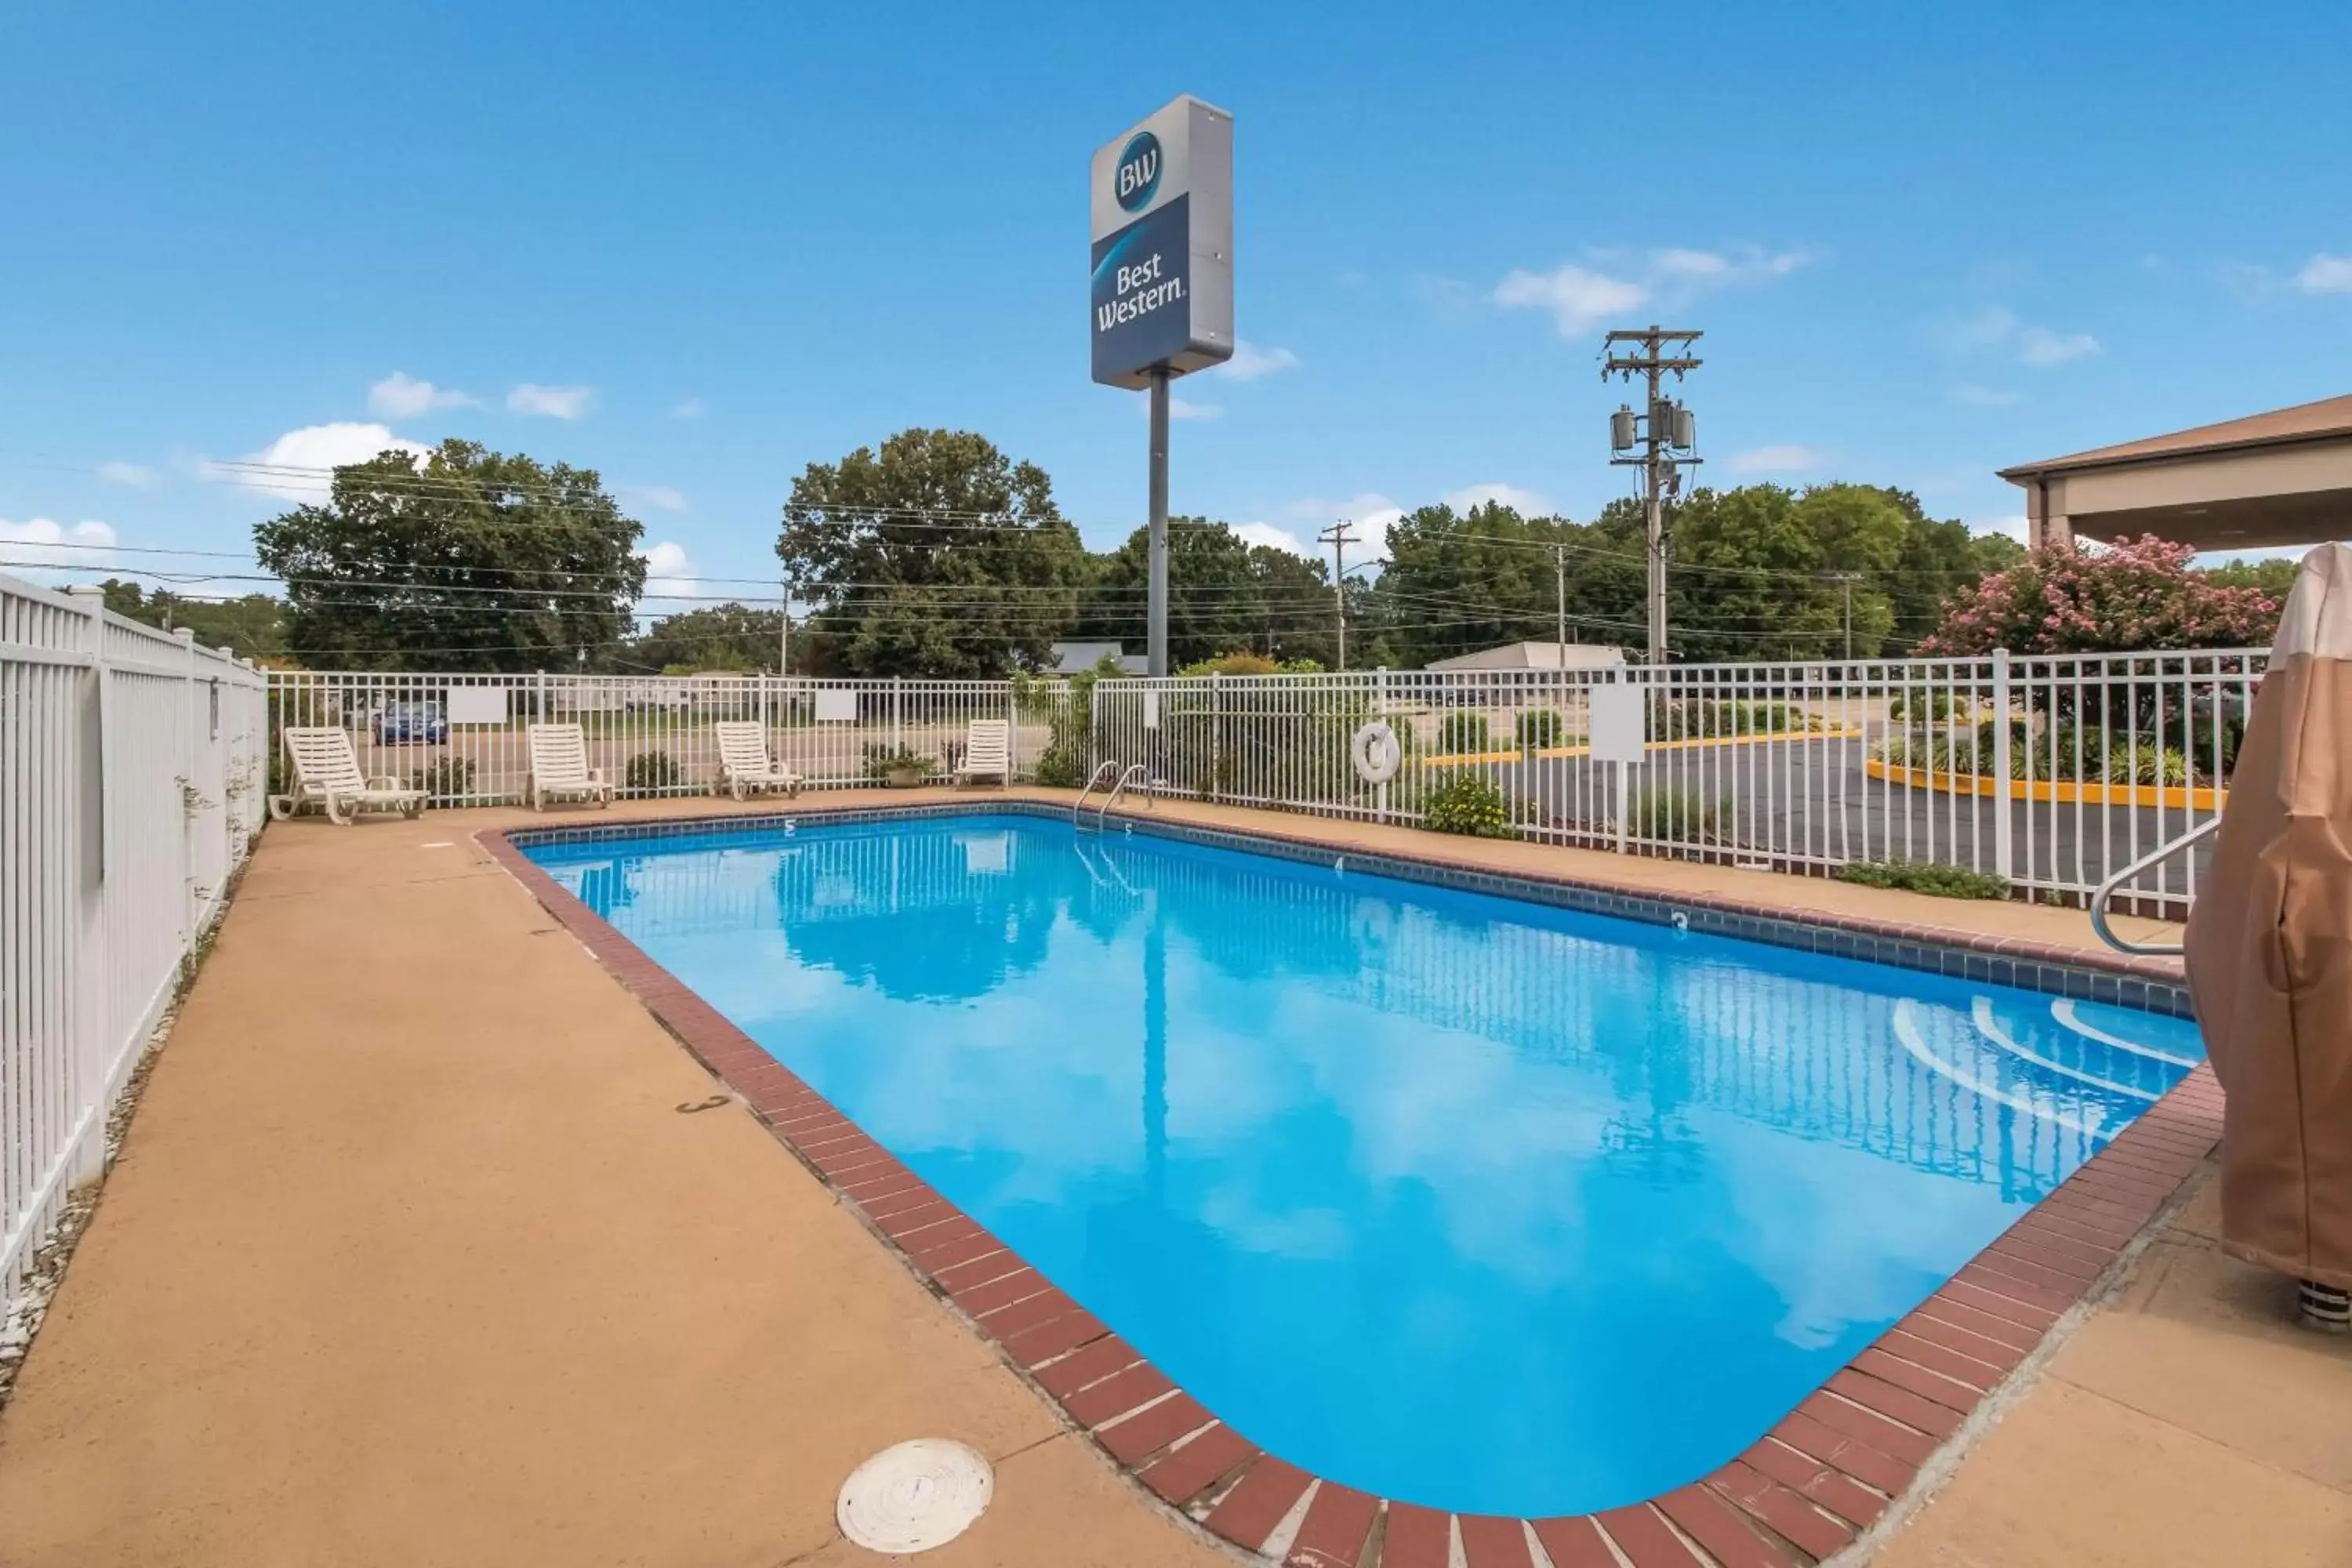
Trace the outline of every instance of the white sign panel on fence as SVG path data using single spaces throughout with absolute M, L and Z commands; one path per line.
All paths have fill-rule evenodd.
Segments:
M 450 725 L 505 725 L 509 719 L 509 689 L 502 686 L 454 686 L 446 689 L 446 721 Z
M 817 722 L 856 723 L 857 718 L 857 693 L 856 688 L 820 688 L 815 691 L 814 716 Z
M 1157 690 L 1147 689 L 1141 693 L 1142 704 L 1142 726 L 1148 730 L 1156 730 L 1160 727 L 1160 695 Z
M 1612 683 L 1589 689 L 1591 758 L 1596 762 L 1642 763 L 1646 758 L 1643 689 L 1635 685 Z

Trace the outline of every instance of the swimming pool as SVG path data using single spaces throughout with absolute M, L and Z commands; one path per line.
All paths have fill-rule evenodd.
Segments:
M 2186 1020 L 1150 835 L 1074 833 L 1066 820 L 970 815 L 530 846 L 525 852 L 577 897 L 1247 1438 L 1307 1470 L 1366 1492 L 1465 1513 L 1550 1516 L 1607 1509 L 1674 1489 L 1735 1456 L 1928 1294 L 2202 1058 Z

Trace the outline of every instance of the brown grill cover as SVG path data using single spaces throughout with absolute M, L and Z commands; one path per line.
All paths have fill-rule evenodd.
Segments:
M 2203 1035 L 2226 1098 L 2221 1186 L 2224 1246 L 2239 1257 L 2299 1278 L 2352 1288 L 2352 544 L 2317 547 L 2302 563 L 2236 763 L 2207 887 L 2191 908 L 2185 942 L 2187 973 Z

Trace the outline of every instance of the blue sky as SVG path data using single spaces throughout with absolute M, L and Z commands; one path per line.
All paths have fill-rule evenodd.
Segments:
M 1600 332 L 1653 320 L 1706 330 L 1692 383 L 1709 482 L 1852 479 L 1913 487 L 1935 511 L 1992 529 L 2021 510 L 1999 465 L 2352 391 L 2351 6 L 2305 6 L 2079 5 L 1667 7 L 1639 70 L 1629 12 L 1585 5 L 1128 6 L 16 6 L 0 38 L 0 554 L 25 560 L 27 539 L 236 551 L 281 500 L 215 478 L 207 460 L 267 454 L 305 464 L 350 459 L 378 432 L 426 443 L 449 434 L 596 468 L 632 506 L 667 571 L 768 578 L 778 508 L 800 468 L 918 423 L 971 428 L 1049 469 L 1064 509 L 1097 546 L 1123 538 L 1144 510 L 1141 398 L 1087 379 L 1086 169 L 1090 150 L 1181 90 L 1236 115 L 1236 320 L 1251 374 L 1188 377 L 1172 456 L 1174 506 L 1303 540 L 1328 521 L 1487 489 L 1586 518 L 1624 485 L 1607 459 Z

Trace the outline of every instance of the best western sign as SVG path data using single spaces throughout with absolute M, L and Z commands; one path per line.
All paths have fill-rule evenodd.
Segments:
M 1097 151 L 1092 161 L 1092 375 L 1097 383 L 1139 389 L 1149 384 L 1150 370 L 1162 365 L 1176 375 L 1225 361 L 1233 353 L 1232 225 L 1232 117 L 1189 96 L 1181 96 Z

